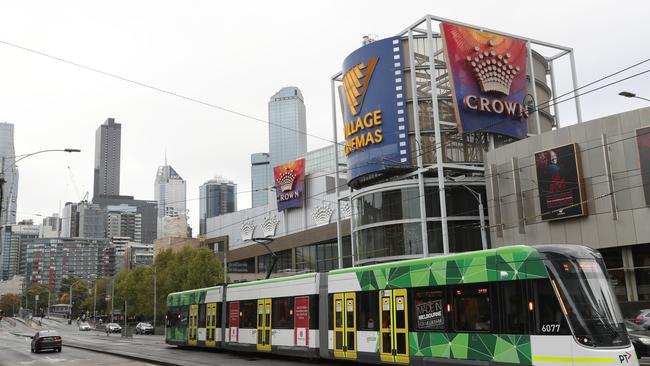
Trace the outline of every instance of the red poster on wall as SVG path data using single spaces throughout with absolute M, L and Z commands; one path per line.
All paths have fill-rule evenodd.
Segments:
M 240 302 L 231 302 L 229 306 L 230 306 L 229 313 L 229 342 L 238 342 L 239 318 L 240 306 Z
M 297 346 L 302 346 L 309 347 L 309 296 L 304 296 L 295 298 L 294 315 L 294 344 Z

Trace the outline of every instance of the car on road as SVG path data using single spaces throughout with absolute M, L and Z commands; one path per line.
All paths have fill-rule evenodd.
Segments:
M 153 334 L 154 332 L 154 327 L 149 323 L 145 322 L 141 322 L 136 325 L 135 329 L 135 333 L 138 334 Z
M 107 333 L 121 333 L 122 329 L 122 328 L 119 324 L 115 323 L 108 323 L 105 328 Z
M 32 338 L 31 345 L 31 353 L 37 353 L 42 350 L 49 349 L 61 352 L 62 346 L 62 338 L 56 331 L 52 330 L 42 330 L 35 333 L 36 334 L 30 338 Z
M 628 335 L 634 346 L 635 352 L 638 358 L 646 357 L 650 357 L 650 331 L 641 326 L 630 321 L 626 321 L 625 324 Z
M 82 322 L 81 324 L 80 322 L 79 329 L 81 331 L 89 331 L 91 330 L 91 326 L 86 322 Z
M 641 326 L 646 329 L 650 329 L 650 309 L 644 309 L 640 310 L 638 315 L 635 317 L 634 321 L 637 325 Z

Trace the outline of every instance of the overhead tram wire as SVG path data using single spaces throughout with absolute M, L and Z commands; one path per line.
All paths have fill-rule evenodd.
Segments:
M 256 121 L 262 123 L 280 128 L 331 143 L 342 144 L 326 138 L 303 131 L 271 122 L 261 118 L 257 117 L 212 103 L 155 86 L 92 67 L 72 61 L 30 48 L 6 41 L 0 39 L 0 44 L 4 44 L 18 49 L 48 58 L 77 67 L 113 78 L 132 84 L 189 101 L 195 103 L 225 112 Z
M 55 56 L 46 53 L 9 42 L 0 40 L 0 43 L 29 52 L 61 62 L 117 79 L 136 85 L 147 88 L 166 94 L 216 109 L 254 120 L 263 123 L 271 125 L 275 125 L 269 121 L 227 108 L 174 92 L 124 77 L 92 67 L 81 64 Z M 547 104 L 552 105 L 556 105 L 566 101 L 574 99 L 579 96 L 585 95 L 598 90 L 646 73 L 650 71 L 650 69 L 628 77 L 627 77 L 583 93 L 552 103 L 547 102 L 539 105 L 533 111 L 539 110 L 540 106 Z M 343 143 L 338 142 L 302 131 L 283 126 L 278 125 L 278 127 L 308 136 L 339 145 L 343 145 Z M 631 68 L 640 65 L 648 60 L 645 60 L 636 64 L 623 69 L 590 83 L 562 95 L 563 96 L 595 83 L 603 80 Z M 472 132 L 478 132 L 495 126 L 499 123 L 476 130 Z M 561 97 L 561 96 L 552 99 L 555 100 Z M 340 187 L 348 184 L 347 183 L 339 186 Z M 420 154 L 427 153 L 422 151 Z M 445 143 L 451 143 L 451 140 Z M 324 194 L 326 191 L 319 194 Z

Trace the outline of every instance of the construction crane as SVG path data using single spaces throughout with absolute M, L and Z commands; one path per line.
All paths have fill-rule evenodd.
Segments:
M 87 192 L 82 196 L 76 182 L 74 175 L 70 166 L 67 166 L 68 171 L 70 178 L 71 181 L 76 193 L 78 198 L 79 198 L 80 202 L 88 202 L 88 200 L 89 192 Z

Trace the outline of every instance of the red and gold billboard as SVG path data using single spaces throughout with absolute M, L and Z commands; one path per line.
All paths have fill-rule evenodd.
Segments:
M 539 195 L 539 203 L 543 220 L 552 220 L 587 215 L 587 210 L 584 195 L 578 144 L 570 144 L 535 153 L 535 162 Z
M 527 137 L 528 110 L 525 101 L 527 94 L 527 80 L 526 73 L 527 51 L 525 41 L 448 23 L 440 23 L 454 104 L 455 114 L 459 130 L 466 133 L 480 130 L 502 134 L 521 139 Z
M 290 208 L 302 207 L 303 203 L 305 167 L 305 159 L 300 159 L 274 167 L 274 177 L 276 193 L 277 204 L 278 212 Z

